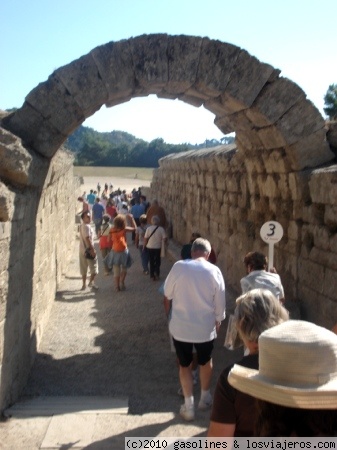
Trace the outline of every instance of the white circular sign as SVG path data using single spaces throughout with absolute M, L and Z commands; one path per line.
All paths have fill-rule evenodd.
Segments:
M 260 235 L 263 241 L 270 244 L 279 242 L 282 239 L 283 235 L 283 229 L 281 224 L 275 221 L 271 221 L 264 223 L 260 230 Z

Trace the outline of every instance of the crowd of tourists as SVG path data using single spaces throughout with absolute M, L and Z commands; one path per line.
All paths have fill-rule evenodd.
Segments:
M 113 191 L 113 185 L 106 184 L 102 193 L 98 183 L 96 191 L 90 190 L 89 195 L 84 194 L 77 199 L 83 205 L 80 214 L 82 222 L 79 228 L 80 244 L 80 268 L 82 279 L 82 291 L 87 288 L 87 276 L 89 271 L 90 275 L 88 287 L 94 289 L 99 289 L 94 280 L 98 272 L 98 259 L 95 251 L 94 242 L 95 237 L 99 240 L 99 247 L 103 261 L 105 275 L 113 275 L 115 292 L 124 291 L 126 287 L 125 281 L 128 269 L 133 262 L 128 247 L 127 233 L 131 233 L 133 242 L 139 251 L 141 264 L 144 274 L 149 275 L 154 282 L 160 278 L 161 256 L 167 242 L 166 227 L 166 217 L 164 209 L 155 198 L 150 204 L 142 193 L 140 188 L 134 189 L 128 195 L 125 190 Z M 91 224 L 94 224 L 95 234 L 92 228 Z
M 332 331 L 304 320 L 291 320 L 287 308 L 287 301 L 281 279 L 274 268 L 269 270 L 266 256 L 259 252 L 248 252 L 243 259 L 244 275 L 241 280 L 242 295 L 237 298 L 235 310 L 226 337 L 233 347 L 241 347 L 243 356 L 236 364 L 224 368 L 219 378 L 213 396 L 210 390 L 213 369 L 212 354 L 215 339 L 226 316 L 225 280 L 217 264 L 217 255 L 210 242 L 194 231 L 189 241 L 181 250 L 181 259 L 174 264 L 159 289 L 163 294 L 165 312 L 167 316 L 172 350 L 176 353 L 180 385 L 179 394 L 185 398 L 179 412 L 183 420 L 192 421 L 196 417 L 195 396 L 196 385 L 200 382 L 200 392 L 197 410 L 210 410 L 210 421 L 207 433 L 208 438 L 256 436 L 337 436 L 337 334 L 337 324 Z M 125 234 L 131 232 L 133 241 L 139 252 L 142 271 L 154 281 L 160 279 L 160 266 L 162 250 L 167 242 L 165 210 L 155 199 L 150 205 L 140 191 L 134 189 L 128 197 L 125 191 L 114 195 L 113 186 L 105 204 L 98 188 L 93 200 L 89 194 L 78 199 L 83 205 L 80 230 L 80 268 L 83 282 L 82 289 L 86 289 L 86 276 L 90 272 L 89 287 L 96 289 L 95 278 L 98 272 L 98 264 L 94 246 L 94 231 L 89 223 L 93 222 L 103 259 L 105 275 L 112 273 L 116 292 L 126 289 L 125 280 L 128 268 L 132 264 Z M 105 186 L 104 193 L 111 188 Z

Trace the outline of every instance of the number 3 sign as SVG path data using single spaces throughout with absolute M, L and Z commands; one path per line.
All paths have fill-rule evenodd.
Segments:
M 273 221 L 268 222 L 264 223 L 260 230 L 260 236 L 264 242 L 268 243 L 269 247 L 268 264 L 268 271 L 273 267 L 274 249 L 274 244 L 278 242 L 282 239 L 283 235 L 283 229 L 280 223 Z

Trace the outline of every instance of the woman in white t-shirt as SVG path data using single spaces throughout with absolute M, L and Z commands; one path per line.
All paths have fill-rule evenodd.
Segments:
M 151 225 L 147 229 L 145 233 L 144 240 L 143 252 L 145 248 L 147 248 L 149 257 L 150 276 L 153 281 L 158 280 L 160 275 L 161 255 L 160 257 L 162 242 L 163 241 L 166 243 L 167 240 L 166 233 L 163 227 L 159 226 L 160 220 L 158 216 L 153 216 L 151 220 Z

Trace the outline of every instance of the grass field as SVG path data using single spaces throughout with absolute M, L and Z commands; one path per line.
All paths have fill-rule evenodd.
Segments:
M 154 168 L 117 167 L 100 167 L 78 166 L 74 166 L 74 175 L 82 177 L 94 177 L 97 179 L 113 177 L 117 177 L 127 179 L 134 179 L 147 180 L 151 182 Z

